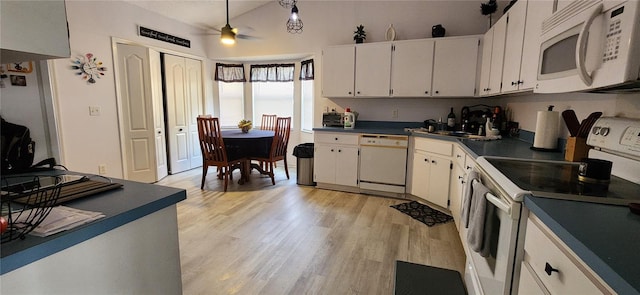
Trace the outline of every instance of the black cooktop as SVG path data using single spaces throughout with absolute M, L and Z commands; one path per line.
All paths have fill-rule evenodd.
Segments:
M 534 196 L 583 201 L 599 203 L 625 205 L 631 202 L 640 202 L 640 185 L 612 175 L 609 184 L 598 184 L 586 183 L 578 180 L 578 171 L 579 163 L 565 162 L 532 161 L 500 158 L 486 158 L 490 163 L 517 186 L 526 191 L 531 191 Z

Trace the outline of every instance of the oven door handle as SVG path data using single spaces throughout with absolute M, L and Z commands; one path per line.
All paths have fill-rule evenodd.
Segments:
M 485 196 L 487 200 L 488 201 L 494 205 L 499 209 L 505 212 L 506 212 L 507 215 L 511 217 L 511 206 L 508 204 L 502 201 L 500 198 L 489 192 Z

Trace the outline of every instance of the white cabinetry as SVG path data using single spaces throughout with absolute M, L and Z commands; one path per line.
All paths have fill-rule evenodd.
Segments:
M 354 96 L 355 52 L 355 45 L 348 45 L 344 46 L 335 46 L 325 48 L 322 53 L 322 92 L 325 97 L 349 97 Z
M 315 132 L 314 139 L 314 180 L 319 188 L 340 189 L 358 192 L 358 170 L 359 150 L 358 143 L 359 135 L 355 134 L 334 133 L 326 132 Z M 352 189 L 346 188 L 344 187 L 351 187 Z
M 447 97 L 468 97 L 476 95 L 477 68 L 479 45 L 479 36 L 470 36 L 457 38 L 439 39 L 435 42 L 435 53 L 433 63 L 433 73 L 432 96 Z
M 18 62 L 58 58 L 66 58 L 70 57 L 69 35 L 68 30 L 65 4 L 64 0 L 52 0 L 50 1 L 0 1 L 0 19 L 2 19 L 2 31 L 0 43 L 1 51 L 0 59 L 3 63 Z
M 414 146 L 412 165 L 411 187 L 410 193 L 415 196 L 426 200 L 443 208 L 448 208 L 449 204 L 449 185 L 452 166 L 451 155 L 452 155 L 453 143 L 444 141 L 413 137 L 413 148 Z
M 614 292 L 592 271 L 549 229 L 534 215 L 530 214 L 527 222 L 524 246 L 524 258 L 521 264 L 518 289 L 520 294 L 609 294 Z
M 380 42 L 382 43 L 361 44 L 356 46 L 355 75 L 355 97 L 382 97 L 390 95 L 391 63 L 391 54 L 392 44 L 389 42 Z
M 507 23 L 507 18 L 503 17 L 488 31 L 485 33 L 484 38 L 482 62 L 481 66 L 480 91 L 480 96 L 487 96 L 499 94 L 501 91 L 502 75 L 502 71 L 504 59 L 504 51 L 506 39 Z
M 504 51 L 504 60 L 502 86 L 502 92 L 513 92 L 533 89 L 536 83 L 536 77 L 539 53 L 539 37 L 541 33 L 541 22 L 552 13 L 553 1 L 521 1 L 515 3 L 503 18 L 507 17 L 507 26 L 506 41 Z
M 433 68 L 433 58 L 435 41 L 432 39 L 425 39 L 423 40 L 414 40 L 395 42 L 393 46 L 391 81 L 392 92 L 392 96 L 397 97 L 427 97 L 431 96 L 431 91 Z
M 475 96 L 476 87 L 479 35 L 471 36 L 389 42 L 327 47 L 323 51 L 323 96 L 328 97 L 428 97 L 434 96 L 447 97 Z

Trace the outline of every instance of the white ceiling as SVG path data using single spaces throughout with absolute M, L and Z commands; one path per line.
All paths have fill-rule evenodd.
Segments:
M 206 29 L 214 28 L 219 30 L 226 22 L 226 4 L 224 0 L 124 0 L 124 1 L 173 19 L 198 27 Z M 270 1 L 229 0 L 229 15 L 230 19 L 269 3 Z M 232 21 L 230 26 L 235 27 Z

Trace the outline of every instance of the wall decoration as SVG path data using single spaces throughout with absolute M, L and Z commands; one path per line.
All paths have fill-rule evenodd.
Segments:
M 175 36 L 150 29 L 145 27 L 139 26 L 138 35 L 162 41 L 169 43 L 186 47 L 190 49 L 190 40 L 181 38 Z
M 7 71 L 11 72 L 30 73 L 33 71 L 33 63 L 31 62 L 19 62 L 15 63 L 11 63 L 6 65 L 7 67 Z
M 4 66 L 0 64 L 0 88 L 4 88 L 6 87 L 4 82 L 4 78 L 5 79 L 9 77 L 5 74 L 4 67 Z
M 82 76 L 83 79 L 92 84 L 96 82 L 96 78 L 99 78 L 104 75 L 104 72 L 108 69 L 102 66 L 102 62 L 97 61 L 97 57 L 94 57 L 92 53 L 88 53 L 83 56 L 79 56 L 72 60 L 73 65 L 71 67 L 72 70 L 79 70 L 76 74 Z
M 26 80 L 26 76 L 20 75 L 10 75 L 11 85 L 16 86 L 27 86 Z

